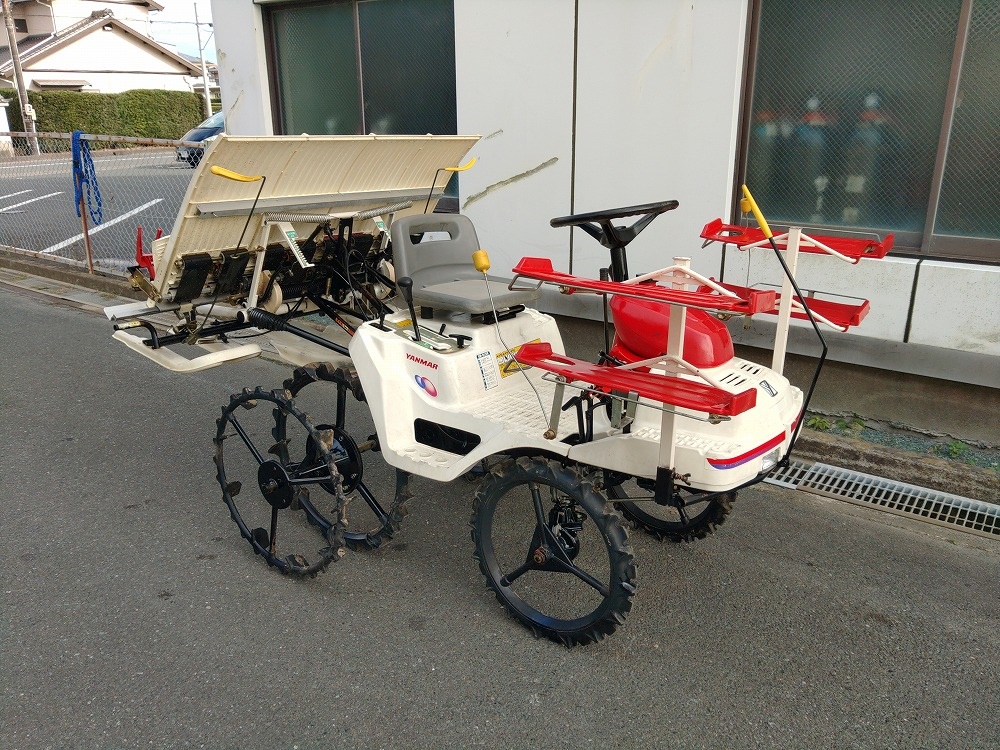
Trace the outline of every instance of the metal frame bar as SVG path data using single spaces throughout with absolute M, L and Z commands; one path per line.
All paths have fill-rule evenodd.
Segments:
M 925 255 L 930 253 L 950 143 L 951 134 L 955 118 L 959 94 L 959 86 L 972 16 L 972 0 L 963 0 L 955 40 L 950 74 L 947 88 L 934 168 L 932 175 L 923 235 L 920 249 Z

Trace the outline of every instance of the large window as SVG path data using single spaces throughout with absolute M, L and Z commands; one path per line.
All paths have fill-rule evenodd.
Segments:
M 275 132 L 286 134 L 456 134 L 454 17 L 453 0 L 333 0 L 326 2 L 281 4 L 264 6 L 269 32 L 273 100 L 275 104 Z
M 798 223 L 846 231 L 894 233 L 899 251 L 934 256 L 1000 261 L 1000 102 L 1000 0 L 776 0 L 756 0 L 751 84 L 745 143 L 745 178 L 765 212 L 778 223 Z

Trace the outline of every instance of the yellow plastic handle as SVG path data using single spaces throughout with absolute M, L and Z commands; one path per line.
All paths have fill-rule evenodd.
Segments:
M 487 251 L 480 249 L 473 253 L 472 257 L 476 270 L 482 273 L 486 273 L 490 268 L 490 263 Z
M 243 182 L 253 182 L 261 180 L 263 177 L 260 175 L 250 176 L 241 174 L 216 165 L 213 165 L 210 170 L 214 174 L 231 180 Z
M 741 186 L 745 197 L 749 201 L 751 209 L 756 219 L 761 230 L 766 238 L 771 239 L 773 235 L 765 219 L 751 193 L 745 184 Z
M 461 172 L 465 171 L 469 169 L 476 163 L 477 159 L 476 157 L 472 157 L 465 165 L 453 167 L 446 167 L 444 171 L 453 172 Z

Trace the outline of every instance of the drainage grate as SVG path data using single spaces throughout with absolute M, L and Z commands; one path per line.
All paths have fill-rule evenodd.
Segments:
M 791 460 L 788 465 L 784 467 L 780 467 L 765 480 L 768 483 L 783 487 L 790 489 L 796 489 L 804 476 L 813 469 L 814 464 Z
M 1000 536 L 1000 506 L 967 498 L 819 463 L 809 464 L 792 461 L 787 468 L 781 469 L 766 481 L 780 486 L 799 489 L 869 507 L 993 538 Z

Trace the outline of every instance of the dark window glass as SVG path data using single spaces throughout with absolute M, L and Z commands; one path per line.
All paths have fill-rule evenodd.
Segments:
M 358 106 L 359 98 L 354 7 L 349 3 L 328 4 L 276 9 L 271 15 L 271 30 L 274 56 L 272 68 L 275 72 L 281 132 L 285 134 L 357 134 L 362 132 Z
M 381 134 L 454 134 L 456 130 L 456 108 L 453 0 L 363 0 L 359 5 L 359 17 L 366 131 Z
M 767 213 L 774 221 L 879 233 L 896 232 L 896 246 L 903 251 L 974 260 L 1000 261 L 1000 212 L 995 208 L 1000 189 L 1000 57 L 1000 0 L 876 0 L 862 5 L 849 0 L 802 2 L 795 0 L 758 0 L 759 22 L 744 176 Z
M 457 125 L 456 104 L 453 0 L 350 0 L 345 2 L 282 5 L 267 9 L 272 43 L 271 68 L 274 72 L 279 128 L 282 133 L 345 134 L 455 134 Z
M 917 233 L 917 246 L 925 224 L 962 0 L 891 0 L 802 2 L 798 0 L 763 0 L 761 13 L 745 177 L 765 213 L 776 221 Z

